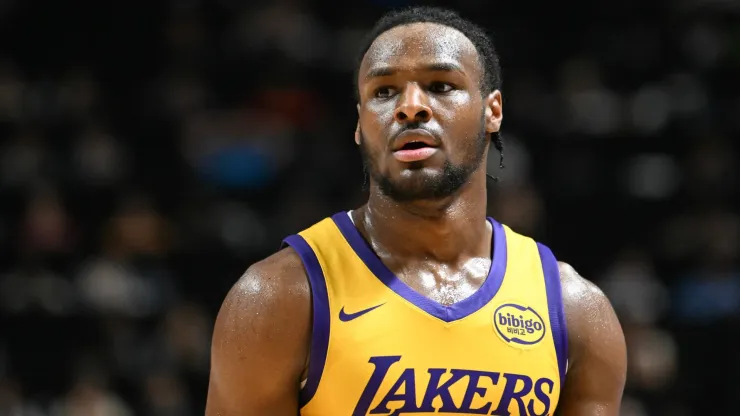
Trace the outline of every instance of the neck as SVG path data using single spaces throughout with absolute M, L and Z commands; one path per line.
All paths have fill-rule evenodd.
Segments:
M 407 258 L 424 258 L 446 263 L 454 261 L 462 257 L 475 256 L 490 249 L 490 232 L 486 224 L 486 209 L 487 199 L 485 170 L 474 172 L 467 184 L 454 195 L 442 200 L 399 203 L 382 194 L 376 186 L 371 184 L 370 196 L 366 205 L 358 209 L 354 214 L 355 223 L 378 253 L 390 253 Z

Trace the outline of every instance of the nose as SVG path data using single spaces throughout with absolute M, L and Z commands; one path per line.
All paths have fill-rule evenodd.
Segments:
M 432 112 L 427 102 L 427 96 L 417 84 L 411 83 L 401 95 L 394 115 L 397 122 L 403 123 L 418 122 L 428 122 L 432 117 Z

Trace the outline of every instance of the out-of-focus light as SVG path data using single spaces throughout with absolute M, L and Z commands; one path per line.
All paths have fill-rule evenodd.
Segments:
M 625 185 L 628 193 L 635 197 L 647 199 L 663 199 L 669 197 L 677 190 L 680 180 L 679 167 L 673 158 L 667 155 L 661 154 L 643 154 L 636 156 L 627 162 L 625 168 Z

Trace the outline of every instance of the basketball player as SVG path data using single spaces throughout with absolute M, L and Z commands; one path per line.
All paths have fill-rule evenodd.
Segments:
M 359 63 L 357 82 L 359 120 L 355 137 L 370 177 L 369 198 L 364 206 L 332 216 L 285 240 L 286 248 L 250 267 L 226 297 L 216 322 L 212 348 L 212 366 L 206 414 L 210 416 L 318 416 L 442 414 L 552 415 L 556 409 L 565 416 L 618 415 L 625 378 L 626 356 L 623 334 L 612 307 L 600 290 L 555 258 L 548 248 L 486 217 L 486 159 L 491 141 L 498 144 L 502 113 L 499 66 L 491 42 L 480 29 L 448 10 L 416 8 L 390 14 L 378 22 Z

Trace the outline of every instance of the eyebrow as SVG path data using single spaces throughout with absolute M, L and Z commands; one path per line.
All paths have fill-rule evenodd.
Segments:
M 423 65 L 417 69 L 428 72 L 457 72 L 464 73 L 463 68 L 454 63 L 446 62 L 440 62 Z M 383 67 L 373 68 L 369 70 L 365 77 L 366 80 L 378 77 L 389 76 L 399 72 L 399 69 L 395 67 L 385 66 Z

